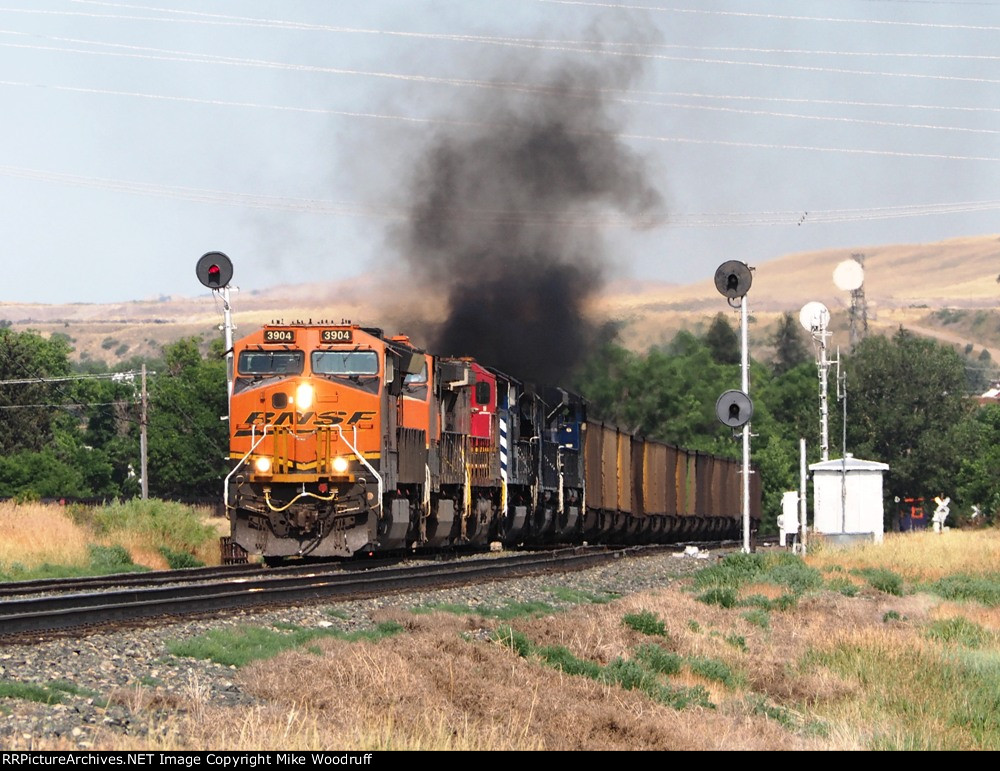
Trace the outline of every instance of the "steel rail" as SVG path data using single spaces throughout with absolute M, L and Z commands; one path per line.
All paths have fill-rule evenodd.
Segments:
M 635 547 L 612 550 L 601 548 L 582 547 L 551 552 L 520 554 L 510 557 L 476 559 L 458 563 L 446 563 L 372 571 L 364 574 L 317 572 L 311 575 L 273 576 L 210 581 L 202 583 L 83 594 L 65 594 L 0 601 L 0 638 L 83 629 L 160 617 L 213 613 L 240 608 L 284 605 L 323 600 L 369 597 L 421 588 L 461 585 L 485 580 L 509 578 L 558 570 L 577 570 L 639 552 Z

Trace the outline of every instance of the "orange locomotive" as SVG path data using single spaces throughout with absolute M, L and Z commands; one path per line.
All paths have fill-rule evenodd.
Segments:
M 740 531 L 739 463 L 633 436 L 601 423 L 586 424 L 583 399 L 559 388 L 536 388 L 467 358 L 434 357 L 414 347 L 405 336 L 387 337 L 379 330 L 349 324 L 299 323 L 269 325 L 235 343 L 230 418 L 230 452 L 234 466 L 226 480 L 225 495 L 235 544 L 268 558 L 349 556 L 357 552 L 502 542 L 601 540 L 647 542 L 689 537 L 731 537 Z M 759 520 L 760 484 L 753 476 L 752 516 Z

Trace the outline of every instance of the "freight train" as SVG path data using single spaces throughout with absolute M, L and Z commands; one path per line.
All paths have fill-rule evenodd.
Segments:
M 406 336 L 387 336 L 380 330 L 347 323 L 311 323 L 270 324 L 234 343 L 230 406 L 230 453 L 233 465 L 224 492 L 233 543 L 272 562 L 294 557 L 346 557 L 361 553 L 501 544 L 598 542 L 645 543 L 739 537 L 742 523 L 740 463 L 644 438 L 587 417 L 585 400 L 566 389 L 529 384 L 470 358 L 435 356 L 415 347 Z M 759 522 L 761 493 L 758 474 L 751 477 L 751 518 Z

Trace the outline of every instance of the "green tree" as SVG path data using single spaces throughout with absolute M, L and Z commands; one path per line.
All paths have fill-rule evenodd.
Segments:
M 715 317 L 709 327 L 703 339 L 711 354 L 713 360 L 720 364 L 741 364 L 741 351 L 739 338 L 724 313 L 719 312 Z
M 961 429 L 959 446 L 961 461 L 956 480 L 959 500 L 966 506 L 978 505 L 987 521 L 996 522 L 1000 513 L 1000 404 L 991 404 L 979 408 Z
M 0 455 L 5 455 L 21 450 L 39 451 L 51 441 L 53 418 L 58 411 L 57 404 L 67 401 L 65 383 L 42 383 L 44 378 L 67 375 L 70 370 L 68 358 L 70 347 L 64 339 L 46 339 L 33 332 L 16 332 L 8 328 L 0 328 L 0 380 L 39 381 L 34 382 L 0 385 L 0 412 L 4 420 L 4 429 L 0 434 Z
M 812 360 L 813 358 L 803 338 L 802 331 L 798 321 L 792 313 L 785 313 L 779 321 L 773 340 L 775 348 L 775 356 L 772 367 L 775 374 L 780 375 Z
M 965 396 L 965 375 L 962 360 L 955 350 L 931 340 L 920 338 L 901 328 L 892 338 L 872 336 L 861 341 L 847 361 L 848 415 L 848 445 L 858 457 L 886 462 L 891 466 L 884 483 L 888 497 L 921 496 L 927 498 L 954 490 L 954 482 L 961 460 L 956 444 L 956 432 L 970 411 L 970 404 Z
M 164 348 L 165 370 L 151 379 L 148 436 L 149 474 L 149 488 L 151 495 L 162 497 L 218 496 L 228 467 L 228 430 L 226 422 L 220 419 L 227 412 L 225 363 L 221 355 L 221 345 L 215 345 L 208 359 L 202 358 L 196 338 L 186 338 Z

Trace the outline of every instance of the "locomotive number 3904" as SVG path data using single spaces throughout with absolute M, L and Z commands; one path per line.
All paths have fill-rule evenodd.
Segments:
M 352 330 L 348 329 L 324 329 L 321 333 L 321 340 L 325 343 L 329 343 L 352 342 Z

